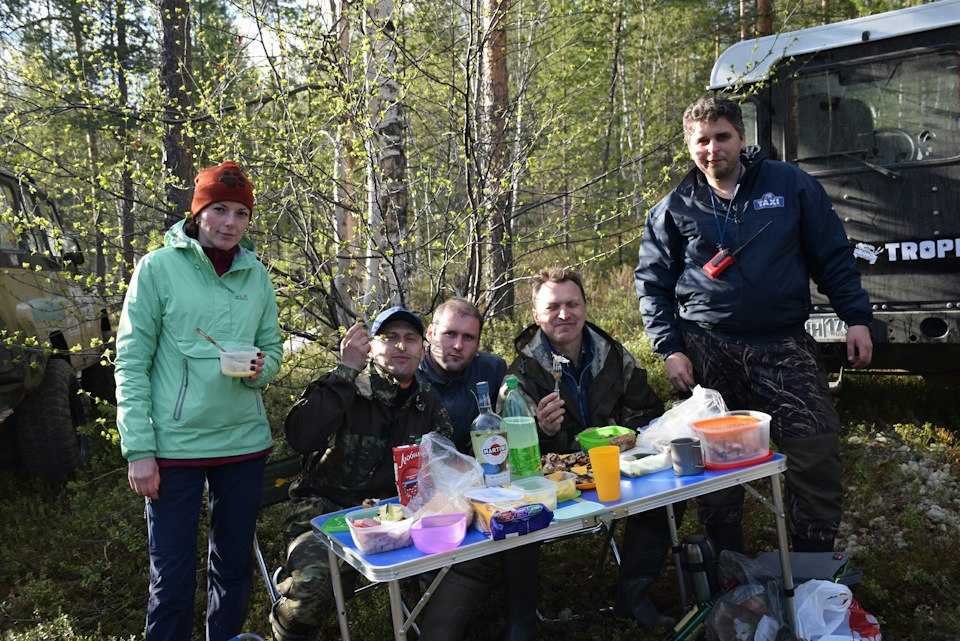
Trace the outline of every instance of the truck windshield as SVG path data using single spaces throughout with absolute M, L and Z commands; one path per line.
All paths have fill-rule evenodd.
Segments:
M 848 64 L 834 69 L 799 76 L 792 84 L 790 141 L 794 162 L 809 172 L 897 165 L 954 158 L 960 153 L 960 82 L 958 78 L 958 56 L 954 51 Z

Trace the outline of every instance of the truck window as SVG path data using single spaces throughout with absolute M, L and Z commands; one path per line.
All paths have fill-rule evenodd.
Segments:
M 960 82 L 958 78 L 959 55 L 953 51 L 847 64 L 843 67 L 799 76 L 792 84 L 792 107 L 790 137 L 793 160 L 802 168 L 811 172 L 845 169 L 867 169 L 865 162 L 883 166 L 950 159 L 960 154 Z
M 757 115 L 758 111 L 756 103 L 750 100 L 746 100 L 741 103 L 741 108 L 742 118 L 745 129 L 745 142 L 747 146 L 758 145 L 758 122 Z
M 24 232 L 30 254 L 34 256 L 33 260 L 40 260 L 45 267 L 53 267 L 57 264 L 53 261 L 61 254 L 58 244 L 53 242 L 54 226 L 52 219 L 53 214 L 47 202 L 24 190 L 23 194 L 25 207 L 27 208 L 24 218 L 26 225 Z
M 0 251 L 5 251 L 10 252 L 19 250 L 18 238 L 15 229 L 14 195 L 11 188 L 7 185 L 0 185 Z

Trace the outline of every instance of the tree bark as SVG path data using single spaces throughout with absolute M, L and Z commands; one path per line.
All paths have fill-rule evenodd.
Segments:
M 407 214 L 406 159 L 403 147 L 403 114 L 400 99 L 400 85 L 396 75 L 397 50 L 395 41 L 394 4 L 392 0 L 380 0 L 369 6 L 364 20 L 365 32 L 369 42 L 366 64 L 366 95 L 370 97 L 368 111 L 372 129 L 368 149 L 368 220 L 371 230 L 367 268 L 364 307 L 375 301 L 406 306 L 409 296 L 406 251 L 403 242 Z M 380 264 L 384 258 L 389 268 L 381 275 Z
M 165 118 L 162 134 L 162 162 L 164 174 L 164 202 L 166 209 L 165 227 L 169 227 L 185 217 L 190 210 L 194 174 L 193 156 L 194 142 L 180 122 L 185 119 L 192 106 L 192 97 L 187 89 L 190 83 L 191 61 L 190 5 L 188 0 L 158 0 L 160 41 L 158 54 L 159 62 L 158 76 L 161 102 Z
M 135 261 L 133 242 L 135 232 L 132 205 L 134 198 L 134 191 L 129 150 L 133 142 L 130 138 L 126 117 L 120 117 L 117 136 L 122 149 L 121 190 L 122 196 L 118 202 L 118 217 L 119 221 L 122 264 L 121 271 L 124 282 L 129 282 Z M 127 38 L 126 0 L 118 0 L 116 6 L 116 31 L 119 107 L 125 114 L 128 108 L 128 90 L 126 66 L 129 62 L 129 50 Z
M 334 234 L 337 256 L 334 278 L 334 288 L 338 299 L 336 318 L 342 326 L 349 327 L 356 315 L 352 294 L 360 285 L 352 258 L 358 251 L 356 240 L 357 225 L 354 177 L 353 136 L 355 132 L 353 124 L 344 117 L 335 135 L 334 146 L 335 163 L 334 212 L 335 221 Z M 336 61 L 342 72 L 338 74 L 341 96 L 352 86 L 353 68 L 349 58 L 350 52 L 351 24 L 348 12 L 348 0 L 336 0 L 332 3 L 335 18 L 333 29 L 337 38 Z
M 771 0 L 757 0 L 757 8 L 758 12 L 757 21 L 757 34 L 759 38 L 773 34 L 773 10 Z
M 485 191 L 484 198 L 489 235 L 489 261 L 487 266 L 489 313 L 495 317 L 505 318 L 512 308 L 514 299 L 512 274 L 513 268 L 510 216 L 512 194 L 509 186 L 507 161 L 508 155 L 506 117 L 509 101 L 506 47 L 506 22 L 507 0 L 485 0 L 483 18 L 483 32 L 485 36 L 483 52 L 482 94 L 484 115 L 481 146 L 484 160 Z

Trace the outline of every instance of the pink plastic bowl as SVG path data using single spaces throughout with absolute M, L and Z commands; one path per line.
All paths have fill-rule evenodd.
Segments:
M 446 515 L 436 515 L 424 517 L 412 524 L 410 531 L 414 545 L 421 551 L 427 554 L 447 552 L 456 548 L 465 537 L 467 518 L 465 514 L 448 514 Z

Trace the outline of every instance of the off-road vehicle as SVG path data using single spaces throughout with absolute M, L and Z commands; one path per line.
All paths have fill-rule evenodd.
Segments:
M 28 177 L 0 169 L 0 421 L 0 436 L 3 440 L 0 457 L 9 463 L 19 458 L 32 476 L 53 482 L 69 477 L 87 455 L 91 439 L 77 430 L 88 421 L 89 396 L 80 392 L 81 372 L 85 390 L 109 401 L 113 397 L 112 369 L 102 359 L 111 336 L 104 310 L 95 297 L 83 290 L 76 279 L 83 257 L 75 239 L 63 233 L 62 224 L 54 202 Z
M 761 144 L 774 159 L 790 162 L 813 175 L 824 187 L 842 221 L 875 314 L 871 329 L 874 344 L 873 368 L 898 369 L 956 383 L 960 369 L 960 94 L 960 0 L 943 0 L 880 14 L 756 39 L 733 45 L 717 58 L 709 89 L 742 95 L 747 144 Z M 829 367 L 837 371 L 845 359 L 845 327 L 824 296 L 814 289 L 808 331 L 819 341 Z

